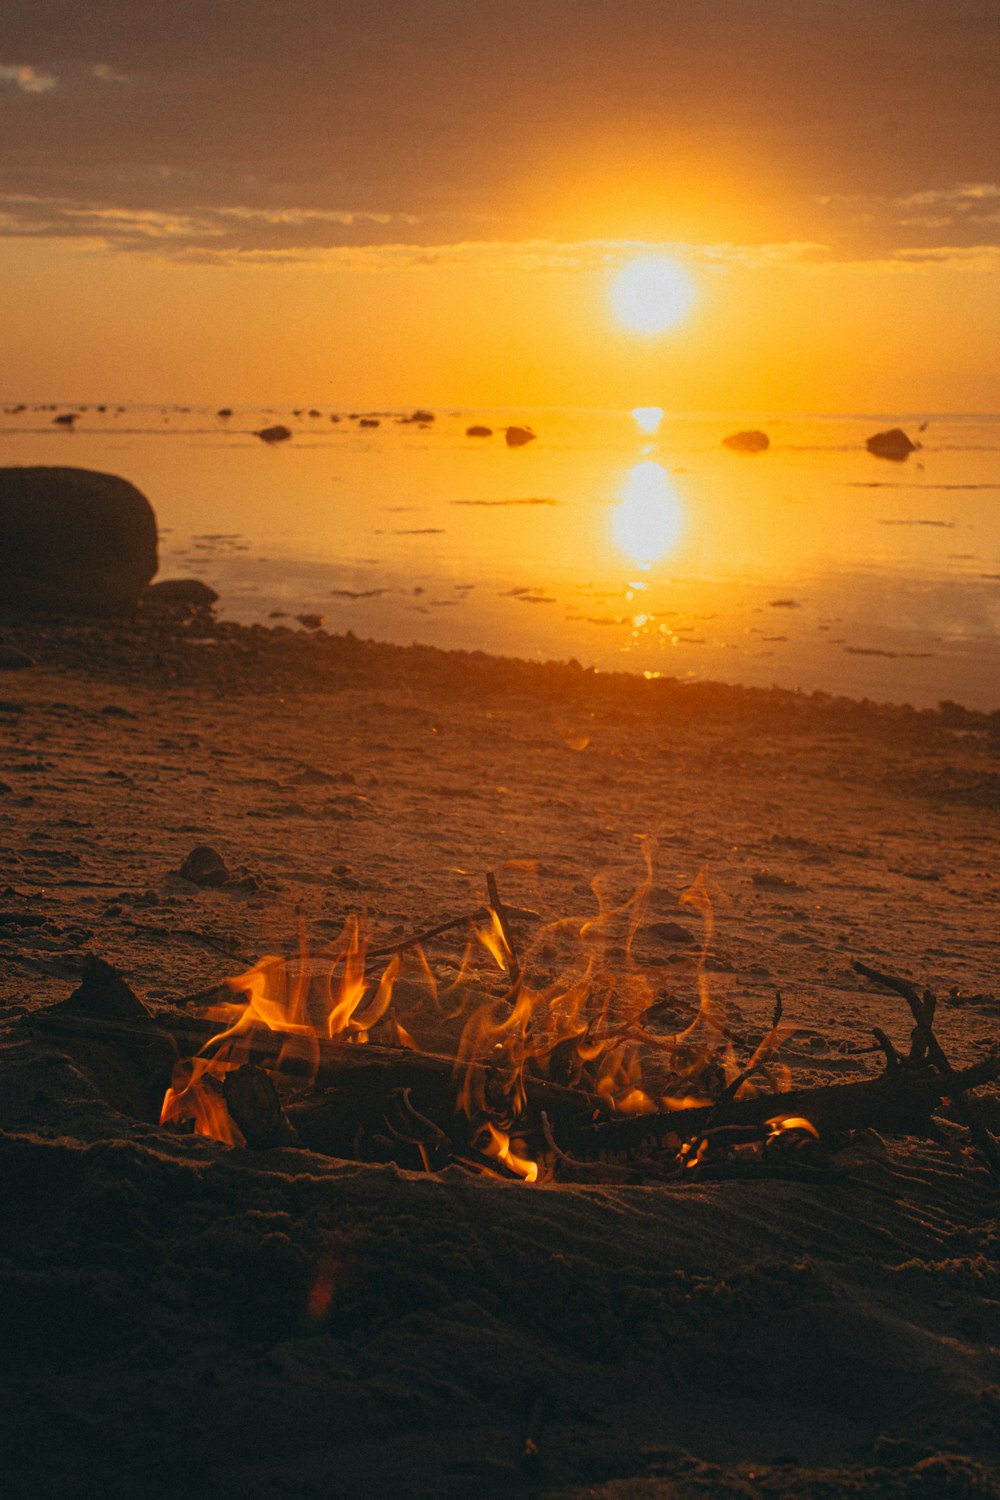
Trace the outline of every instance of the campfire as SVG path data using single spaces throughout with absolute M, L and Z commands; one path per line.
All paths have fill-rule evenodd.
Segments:
M 903 1057 L 879 1027 L 868 1050 L 884 1054 L 886 1070 L 874 1080 L 796 1090 L 777 1052 L 799 1028 L 784 1019 L 780 993 L 767 1020 L 753 1030 L 713 995 L 706 963 L 713 936 L 712 902 L 701 875 L 679 900 L 701 919 L 701 945 L 675 968 L 672 985 L 635 953 L 653 890 L 652 854 L 645 849 L 645 877 L 628 899 L 615 903 L 599 880 L 594 883 L 597 911 L 584 920 L 545 923 L 531 910 L 504 904 L 492 873 L 482 905 L 380 949 L 362 919 L 351 915 L 335 943 L 310 951 L 303 934 L 296 957 L 266 956 L 248 970 L 154 1018 L 109 967 L 93 959 L 77 996 L 31 1018 L 31 1024 L 75 1038 L 76 1048 L 121 1051 L 156 1034 L 169 1044 L 170 1067 L 155 1046 L 144 1054 L 151 1090 L 161 1081 L 160 1125 L 250 1150 L 296 1145 L 333 1156 L 427 1172 L 451 1169 L 542 1184 L 564 1181 L 691 1182 L 711 1177 L 769 1175 L 821 1179 L 844 1171 L 843 1145 L 858 1130 L 942 1137 L 932 1113 L 945 1100 L 999 1181 L 1000 1158 L 967 1093 L 1000 1074 L 996 1056 L 958 1073 L 951 1068 L 933 1029 L 936 1001 L 908 982 L 856 963 L 859 974 L 906 999 L 913 1022 L 909 1052 Z

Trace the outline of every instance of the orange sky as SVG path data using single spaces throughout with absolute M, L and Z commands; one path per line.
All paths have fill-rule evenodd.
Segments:
M 676 0 L 429 0 L 423 5 L 302 0 L 177 0 L 154 9 L 125 0 L 7 0 L 0 62 L 0 308 L 6 341 L 1 395 L 8 400 L 129 400 L 248 403 L 665 405 L 695 410 L 995 410 L 1000 404 L 1000 189 L 999 16 L 993 3 L 703 0 L 697 7 Z M 629 334 L 614 322 L 606 292 L 616 267 L 653 248 L 675 256 L 695 280 L 697 303 L 684 326 L 653 339 Z

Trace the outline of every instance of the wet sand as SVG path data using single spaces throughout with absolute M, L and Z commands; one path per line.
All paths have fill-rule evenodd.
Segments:
M 90 1072 L 20 1022 L 26 1012 L 67 997 L 89 952 L 115 963 L 146 1002 L 165 1007 L 272 952 L 294 952 L 300 922 L 314 945 L 331 939 L 351 911 L 367 910 L 376 942 L 388 942 L 478 904 L 495 869 L 507 900 L 552 919 L 593 915 L 595 874 L 624 895 L 643 877 L 640 839 L 655 841 L 655 887 L 635 957 L 664 994 L 692 990 L 700 921 L 678 898 L 703 871 L 716 921 L 704 971 L 738 1038 L 765 1031 L 778 989 L 799 1032 L 782 1049 L 794 1086 L 875 1076 L 870 1027 L 882 1026 L 905 1051 L 911 1022 L 904 1003 L 857 976 L 855 958 L 928 986 L 939 996 L 937 1032 L 956 1066 L 980 1060 L 995 1045 L 1000 1001 L 995 854 L 1000 791 L 996 716 L 928 713 L 787 693 L 659 682 L 307 633 L 140 619 L 123 625 L 2 624 L 0 637 L 35 663 L 0 678 L 0 823 L 9 855 L 0 908 L 3 1013 L 0 1142 L 10 1204 L 0 1262 L 9 1384 L 1 1422 L 15 1494 L 153 1496 L 198 1486 L 218 1496 L 424 1496 L 995 1495 L 1000 1427 L 1000 1334 L 996 1188 L 963 1144 L 867 1141 L 841 1181 L 710 1181 L 692 1186 L 539 1185 L 334 1160 L 295 1148 L 250 1153 L 168 1133 L 111 1105 Z M 175 873 L 197 844 L 212 844 L 238 879 L 230 888 L 201 889 Z

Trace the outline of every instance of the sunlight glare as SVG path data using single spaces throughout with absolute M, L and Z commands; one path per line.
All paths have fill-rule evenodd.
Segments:
M 686 270 L 676 261 L 661 255 L 646 255 L 630 260 L 611 282 L 610 297 L 612 308 L 619 322 L 629 331 L 649 335 L 659 334 L 675 327 L 688 315 L 695 300 L 694 286 Z
M 622 492 L 622 500 L 612 513 L 611 524 L 613 538 L 620 551 L 641 567 L 648 568 L 674 547 L 683 529 L 683 513 L 680 501 L 662 465 L 652 461 L 643 461 L 630 470 Z
M 637 407 L 631 411 L 631 416 L 642 433 L 651 436 L 657 432 L 664 416 L 664 409 L 660 407 Z

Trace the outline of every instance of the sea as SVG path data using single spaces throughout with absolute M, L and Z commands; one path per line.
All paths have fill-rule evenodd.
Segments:
M 922 413 L 811 415 L 678 413 L 667 410 L 461 409 L 370 411 L 340 407 L 250 409 L 96 404 L 0 407 L 0 464 L 71 465 L 122 475 L 147 495 L 159 520 L 161 577 L 200 577 L 219 593 L 218 614 L 239 621 L 324 629 L 404 644 L 413 642 L 541 660 L 574 660 L 599 671 L 788 688 L 925 707 L 947 700 L 985 711 L 1000 710 L 1000 416 Z M 918 446 L 903 461 L 877 457 L 865 447 L 870 435 L 900 426 Z M 746 429 L 765 432 L 769 446 L 755 453 L 735 451 L 723 439 Z M 257 434 L 280 424 L 292 435 L 270 443 Z M 529 428 L 534 438 L 512 447 L 507 429 Z

